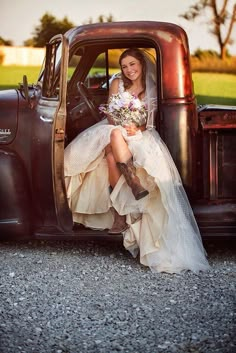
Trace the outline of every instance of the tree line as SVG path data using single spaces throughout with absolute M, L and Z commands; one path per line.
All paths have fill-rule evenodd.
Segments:
M 216 38 L 219 48 L 219 57 L 224 60 L 229 52 L 228 47 L 234 43 L 232 36 L 234 26 L 236 22 L 236 3 L 234 3 L 232 8 L 230 5 L 229 0 L 198 0 L 195 4 L 190 6 L 184 14 L 178 15 L 188 21 L 193 21 L 200 16 L 207 16 L 206 21 L 209 27 L 209 32 Z M 35 26 L 32 37 L 24 41 L 24 46 L 44 47 L 49 40 L 55 35 L 60 33 L 63 34 L 71 28 L 76 26 L 66 16 L 61 20 L 58 19 L 50 13 L 45 13 L 39 20 L 39 25 Z M 100 15 L 96 22 L 113 22 L 114 20 L 113 15 L 106 16 Z M 0 37 L 0 45 L 12 46 L 13 42 L 11 40 L 7 40 Z M 93 23 L 93 19 L 91 17 L 87 23 Z M 209 10 L 210 18 L 208 15 L 207 8 Z
M 39 20 L 40 24 L 35 27 L 30 38 L 25 40 L 23 43 L 24 46 L 39 47 L 44 47 L 50 40 L 53 36 L 59 34 L 63 34 L 72 28 L 76 26 L 74 23 L 69 20 L 66 15 L 62 20 L 58 19 L 50 13 L 46 12 Z M 113 16 L 111 15 L 108 16 L 100 15 L 96 21 L 101 23 L 106 22 L 114 22 Z M 0 45 L 10 46 L 14 45 L 12 41 L 8 39 L 4 39 L 4 38 L 0 36 Z M 93 19 L 89 17 L 87 23 L 93 23 Z

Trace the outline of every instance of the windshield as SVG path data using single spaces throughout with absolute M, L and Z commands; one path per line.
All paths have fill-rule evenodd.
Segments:
M 56 51 L 55 58 L 55 63 L 54 61 L 55 68 L 55 72 L 59 63 L 60 63 L 62 51 L 62 43 L 60 42 L 56 44 L 55 51 Z M 41 86 L 44 78 L 45 70 L 46 55 L 45 55 L 42 66 L 41 67 L 38 79 L 38 83 L 41 83 Z
M 38 83 L 41 82 L 42 84 L 44 71 L 45 69 L 45 64 L 46 58 L 45 56 L 39 73 L 38 79 Z

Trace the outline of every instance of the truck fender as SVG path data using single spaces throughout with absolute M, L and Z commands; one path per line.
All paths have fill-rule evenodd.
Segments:
M 0 149 L 0 237 L 2 238 L 9 234 L 15 236 L 26 237 L 30 235 L 31 221 L 31 203 L 29 182 L 25 168 L 22 161 L 20 159 L 14 152 Z

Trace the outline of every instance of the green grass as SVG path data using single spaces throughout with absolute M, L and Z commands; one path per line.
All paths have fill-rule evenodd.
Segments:
M 197 99 L 198 104 L 203 104 L 207 103 L 216 104 L 221 104 L 236 105 L 236 75 L 228 74 L 206 73 L 193 73 L 194 88 Z M 28 83 L 36 83 L 40 71 L 40 67 L 27 67 L 13 66 L 9 67 L 5 66 L 0 66 L 0 90 L 17 87 L 19 82 L 22 82 L 23 75 L 26 74 L 28 79 Z
M 36 83 L 40 72 L 41 67 L 29 66 L 25 67 L 19 66 L 0 66 L 0 90 L 5 89 L 14 88 L 18 86 L 18 83 L 22 83 L 23 81 L 23 75 L 27 75 L 28 81 L 28 83 Z
M 219 104 L 236 105 L 236 75 L 228 74 L 206 73 L 193 73 L 194 88 L 198 103 L 201 104 L 209 103 L 214 104 Z

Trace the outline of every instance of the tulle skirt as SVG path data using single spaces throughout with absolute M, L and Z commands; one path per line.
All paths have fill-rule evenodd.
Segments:
M 122 215 L 125 215 L 129 227 L 123 234 L 123 243 L 126 249 L 135 257 L 139 255 L 140 261 L 143 265 L 148 266 L 154 272 L 161 272 L 178 273 L 185 270 L 190 270 L 196 273 L 209 268 L 198 227 L 181 181 L 179 174 L 166 146 L 155 129 L 140 131 L 134 136 L 127 136 L 125 129 L 108 124 L 107 120 L 103 120 L 77 136 L 65 149 L 65 180 L 69 206 L 72 211 L 74 222 L 82 224 L 87 227 L 95 229 L 106 229 L 111 227 L 113 222 L 112 206 Z M 135 166 L 142 185 L 149 191 L 148 196 L 136 201 L 122 174 L 115 187 L 110 194 L 107 164 L 104 149 L 110 140 L 110 133 L 115 128 L 120 128 L 132 154 Z

